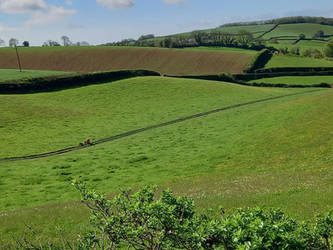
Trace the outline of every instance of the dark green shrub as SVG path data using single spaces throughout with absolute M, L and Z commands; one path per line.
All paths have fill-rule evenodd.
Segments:
M 263 49 L 254 57 L 248 66 L 244 69 L 244 73 L 248 73 L 253 72 L 258 69 L 264 67 L 270 59 L 271 59 L 272 55 L 271 51 L 267 49 Z

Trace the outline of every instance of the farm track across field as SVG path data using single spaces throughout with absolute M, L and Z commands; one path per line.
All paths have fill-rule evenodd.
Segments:
M 316 92 L 323 90 L 321 89 L 317 90 L 305 91 L 302 92 L 284 95 L 257 100 L 239 104 L 229 106 L 220 108 L 205 112 L 203 112 L 166 122 L 130 131 L 109 137 L 101 139 L 96 141 L 91 145 L 75 146 L 62 149 L 55 151 L 44 153 L 32 155 L 20 156 L 16 157 L 12 157 L 0 159 L 0 162 L 11 161 L 15 161 L 36 159 L 60 155 L 71 152 L 79 150 L 100 144 L 116 140 L 127 137 L 144 132 L 150 130 L 159 128 L 164 127 L 175 124 L 185 121 L 190 120 L 197 118 L 206 116 L 223 111 L 237 108 L 254 104 L 270 101 L 287 97 Z

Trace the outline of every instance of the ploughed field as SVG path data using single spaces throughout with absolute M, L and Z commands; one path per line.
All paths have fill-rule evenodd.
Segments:
M 125 187 L 137 188 L 147 184 L 157 184 L 162 188 L 169 187 L 178 194 L 193 197 L 201 210 L 221 205 L 228 209 L 243 206 L 273 206 L 280 207 L 299 218 L 307 218 L 321 211 L 327 211 L 333 208 L 333 190 L 331 186 L 333 179 L 333 130 L 333 89 L 288 89 L 251 87 L 211 81 L 157 77 L 139 77 L 115 82 L 47 93 L 16 95 L 0 95 L 0 157 L 40 153 L 78 144 L 88 137 L 96 140 L 129 131 L 225 107 L 233 108 L 147 131 L 59 156 L 28 161 L 0 162 L 0 245 L 4 246 L 12 241 L 12 234 L 17 235 L 24 231 L 24 222 L 41 231 L 42 236 L 56 236 L 55 226 L 65 227 L 64 234 L 76 237 L 77 233 L 86 230 L 87 214 L 82 205 L 72 201 L 79 199 L 77 192 L 70 185 L 71 179 L 80 179 L 100 191 L 112 194 Z M 253 101 L 260 101 L 242 106 L 236 105 Z M 279 98 L 262 101 L 274 97 Z
M 63 48 L 51 47 L 47 48 L 20 48 L 19 51 L 23 69 L 80 72 L 106 71 L 126 69 L 146 69 L 156 71 L 163 74 L 174 75 L 205 74 L 215 74 L 224 72 L 233 73 L 240 73 L 251 60 L 254 55 L 249 53 L 222 51 L 204 51 L 173 49 L 147 48 L 109 47 L 83 47 L 79 48 L 75 47 Z M 17 60 L 15 50 L 10 48 L 4 48 L 0 50 L 0 68 L 7 69 L 17 68 Z

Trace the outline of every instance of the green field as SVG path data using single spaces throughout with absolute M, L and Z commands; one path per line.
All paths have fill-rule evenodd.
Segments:
M 270 61 L 265 65 L 265 68 L 269 68 L 288 67 L 333 67 L 333 61 L 328 60 L 324 59 L 318 59 L 307 57 L 292 56 L 284 55 L 274 55 Z
M 290 50 L 293 48 L 299 48 L 301 53 L 308 49 L 316 49 L 322 52 L 328 42 L 323 41 L 309 40 L 304 40 L 300 41 L 296 44 L 293 44 L 294 41 L 286 41 L 280 40 L 278 41 L 279 43 L 277 44 L 267 43 L 266 46 L 270 46 L 274 47 L 278 49 L 283 49 L 287 48 Z
M 249 82 L 252 83 L 264 83 L 279 84 L 298 85 L 312 85 L 316 84 L 325 83 L 333 85 L 333 76 L 291 76 L 287 77 L 282 77 L 264 78 L 251 81 Z
M 53 71 L 48 71 L 28 70 L 23 70 L 21 73 L 19 70 L 11 69 L 13 70 L 7 69 L 0 69 L 0 84 L 5 82 L 8 81 L 15 80 L 28 79 L 40 77 L 51 76 L 62 75 L 69 74 L 69 72 Z
M 333 35 L 333 26 L 316 24 L 308 23 L 299 23 L 297 24 L 284 24 L 280 25 L 275 29 L 271 32 L 267 33 L 263 38 L 265 39 L 269 39 L 273 37 L 288 36 L 293 36 L 297 38 L 298 38 L 300 34 L 302 34 L 306 35 L 306 38 L 312 38 L 314 34 L 318 31 L 322 30 L 327 35 Z
M 100 191 L 112 194 L 125 187 L 135 188 L 152 183 L 175 190 L 177 194 L 193 197 L 201 209 L 222 205 L 228 209 L 241 206 L 277 206 L 300 218 L 308 218 L 316 213 L 333 208 L 332 188 L 333 172 L 331 167 L 333 163 L 332 151 L 333 139 L 331 127 L 333 120 L 333 91 L 329 89 L 312 92 L 302 89 L 257 88 L 210 81 L 156 77 L 144 77 L 124 80 L 116 82 L 48 93 L 17 95 L 0 95 L 0 125 L 1 157 L 43 152 L 77 144 L 87 137 L 98 139 L 143 127 L 214 109 L 261 99 L 296 93 L 301 94 L 232 109 L 139 134 L 64 155 L 36 160 L 0 163 L 0 219 L 0 246 L 12 240 L 11 234 L 22 233 L 25 223 L 33 225 L 45 235 L 54 236 L 56 225 L 63 226 L 67 236 L 86 230 L 86 210 L 72 200 L 78 199 L 78 194 L 70 185 L 71 178 L 81 179 Z

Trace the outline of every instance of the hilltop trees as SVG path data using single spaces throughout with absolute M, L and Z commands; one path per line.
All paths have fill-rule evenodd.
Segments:
M 63 42 L 63 46 L 71 46 L 72 44 L 72 43 L 69 38 L 68 36 L 62 36 L 61 39 Z
M 0 40 L 0 46 L 4 46 L 5 45 L 5 41 L 1 39 Z
M 25 47 L 29 47 L 30 45 L 29 41 L 25 41 L 21 44 Z
M 9 45 L 10 47 L 14 47 L 18 45 L 19 41 L 15 38 L 11 38 L 9 41 Z
M 60 46 L 60 44 L 56 41 L 50 40 L 46 40 L 48 41 L 44 42 L 42 46 L 45 47 Z

